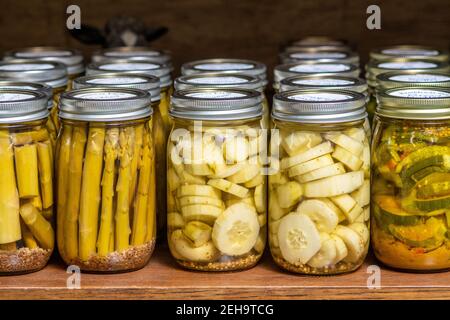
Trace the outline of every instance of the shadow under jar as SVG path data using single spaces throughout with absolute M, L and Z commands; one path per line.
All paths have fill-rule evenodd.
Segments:
M 45 125 L 49 113 L 47 107 L 48 95 L 42 92 L 20 89 L 0 89 L 0 145 L 0 275 L 34 272 L 43 268 L 47 263 L 54 248 L 54 232 L 52 224 L 53 212 L 53 151 L 49 134 Z
M 152 118 L 151 98 L 148 92 L 136 89 L 114 88 L 86 88 L 62 93 L 59 107 L 62 126 L 58 142 L 58 153 L 56 158 L 57 176 L 57 241 L 60 254 L 66 264 L 79 266 L 82 271 L 95 272 L 120 272 L 136 270 L 146 265 L 154 249 L 156 232 L 155 201 L 155 173 L 154 150 L 152 135 Z
M 158 230 L 158 234 L 164 234 L 166 223 L 166 172 L 166 154 L 167 138 L 172 126 L 172 121 L 169 116 L 170 92 L 172 88 L 171 67 L 166 64 L 162 64 L 149 60 L 136 61 L 132 59 L 115 59 L 115 60 L 99 62 L 88 65 L 86 72 L 88 76 L 108 73 L 141 74 L 158 77 L 160 81 L 160 98 L 158 106 L 154 107 L 153 122 L 156 169 L 156 180 L 159 187 L 156 191 L 157 224 Z
M 449 235 L 450 223 L 450 130 L 450 89 L 426 87 L 391 88 L 377 94 L 379 103 L 375 118 L 377 123 L 374 132 L 372 159 L 372 246 L 377 258 L 386 265 L 399 269 L 424 272 L 429 271 L 446 270 L 450 269 L 450 239 Z
M 207 271 L 226 271 L 247 269 L 253 267 L 261 257 L 265 247 L 266 237 L 266 179 L 263 166 L 265 159 L 265 133 L 261 126 L 261 121 L 263 113 L 260 92 L 241 89 L 193 89 L 174 92 L 170 113 L 174 120 L 174 127 L 169 138 L 168 147 L 168 216 L 168 241 L 171 254 L 181 266 L 189 269 Z
M 368 136 L 364 129 L 364 123 L 367 117 L 365 109 L 366 100 L 363 94 L 341 90 L 292 90 L 275 95 L 272 115 L 276 134 L 271 137 L 271 167 L 273 171 L 269 177 L 269 242 L 272 255 L 276 263 L 284 269 L 302 274 L 329 275 L 353 271 L 361 265 L 367 254 L 369 244 L 370 160 L 370 150 Z

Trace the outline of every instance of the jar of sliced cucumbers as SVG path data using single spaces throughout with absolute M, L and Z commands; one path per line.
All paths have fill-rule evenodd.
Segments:
M 168 240 L 171 253 L 180 265 L 189 269 L 208 271 L 223 271 L 247 269 L 255 265 L 264 251 L 266 238 L 266 184 L 264 164 L 266 160 L 266 135 L 260 124 L 263 114 L 261 94 L 257 91 L 241 89 L 211 89 L 194 89 L 177 91 L 173 94 L 170 114 L 174 120 L 174 127 L 169 137 L 168 150 Z
M 450 268 L 450 186 L 450 134 L 449 130 L 450 118 L 450 89 L 423 87 L 392 88 L 379 92 L 377 99 L 379 103 L 376 115 L 377 125 L 374 132 L 372 159 L 372 244 L 376 257 L 386 265 L 396 268 L 417 271 L 428 271 L 445 270 Z
M 369 243 L 370 161 L 370 153 L 368 137 L 364 129 L 364 123 L 367 116 L 365 109 L 366 99 L 363 94 L 341 90 L 292 90 L 275 95 L 273 111 L 274 128 L 278 130 L 272 137 L 270 146 L 271 174 L 269 178 L 269 242 L 272 255 L 276 263 L 286 270 L 305 274 L 328 275 L 353 271 L 361 265 L 367 253 Z
M 103 87 L 74 90 L 62 94 L 59 107 L 62 126 L 57 146 L 56 168 L 57 178 L 57 236 L 58 248 L 62 258 L 67 264 L 79 266 L 83 271 L 96 272 L 121 272 L 139 269 L 146 265 L 153 251 L 156 233 L 155 200 L 155 165 L 151 115 L 152 115 L 151 98 L 149 92 L 136 89 Z
M 41 269 L 46 265 L 53 251 L 55 238 L 52 222 L 54 205 L 53 198 L 53 151 L 49 133 L 45 125 L 49 113 L 47 108 L 48 94 L 37 90 L 11 89 L 0 89 L 0 228 L 0 274 L 9 274 L 33 272 Z

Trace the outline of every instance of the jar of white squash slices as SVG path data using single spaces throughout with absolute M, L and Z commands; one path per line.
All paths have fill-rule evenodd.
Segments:
M 342 90 L 293 90 L 275 95 L 273 114 L 274 128 L 280 130 L 271 138 L 271 164 L 276 173 L 269 176 L 269 242 L 272 255 L 278 265 L 289 271 L 306 274 L 329 275 L 353 271 L 361 265 L 367 253 L 369 243 L 370 159 L 369 141 L 363 126 L 367 116 L 365 109 L 366 100 L 363 94 Z

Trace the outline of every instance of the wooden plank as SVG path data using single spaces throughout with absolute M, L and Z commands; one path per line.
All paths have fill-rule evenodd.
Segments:
M 240 272 L 220 273 L 193 272 L 179 268 L 170 256 L 166 247 L 161 245 L 152 258 L 148 266 L 136 272 L 106 275 L 81 274 L 81 289 L 66 289 L 67 274 L 63 265 L 58 261 L 54 261 L 44 270 L 32 274 L 0 278 L 0 299 L 450 299 L 450 273 L 415 274 L 398 272 L 384 268 L 381 269 L 381 289 L 368 289 L 367 284 L 368 276 L 367 267 L 377 263 L 371 256 L 357 272 L 343 275 L 323 277 L 311 276 L 302 276 L 284 272 L 276 266 L 267 254 L 259 265 L 252 269 Z

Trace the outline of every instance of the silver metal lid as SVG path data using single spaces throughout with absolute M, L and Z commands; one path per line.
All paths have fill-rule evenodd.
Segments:
M 346 45 L 344 41 L 342 40 L 336 39 L 326 36 L 308 36 L 301 39 L 294 41 L 291 42 L 292 45 L 301 45 L 305 46 L 322 45 L 327 45 L 344 46 Z
M 360 69 L 356 65 L 338 62 L 305 62 L 286 64 L 280 65 L 274 68 L 274 87 L 278 88 L 280 81 L 286 78 L 294 76 L 305 75 L 321 74 L 332 75 L 338 75 L 354 77 L 359 77 Z
M 353 77 L 348 77 L 336 75 L 311 75 L 307 76 L 296 76 L 283 79 L 280 83 L 280 92 L 291 90 L 302 89 L 321 89 L 344 90 L 354 91 L 360 93 L 367 95 L 368 88 L 367 84 L 364 79 Z
M 189 75 L 208 72 L 215 72 L 214 73 L 227 71 L 228 72 L 232 71 L 238 73 L 257 77 L 264 81 L 268 78 L 266 73 L 267 69 L 265 65 L 259 62 L 254 61 L 250 60 L 240 59 L 224 59 L 218 58 L 216 59 L 208 59 L 195 61 L 183 64 L 181 70 L 182 75 Z
M 344 90 L 294 90 L 279 93 L 274 96 L 274 100 L 272 112 L 272 117 L 278 120 L 305 123 L 338 123 L 354 121 L 365 119 L 367 115 L 365 107 L 366 103 L 366 97 L 360 93 Z
M 170 87 L 172 83 L 170 66 L 167 65 L 149 61 L 135 61 L 127 59 L 117 59 L 117 60 L 101 62 L 97 63 L 92 63 L 87 66 L 86 75 L 95 75 L 105 73 L 109 73 L 113 72 L 116 73 L 139 74 L 154 76 L 158 77 L 160 80 L 160 84 L 161 88 L 165 88 Z
M 168 51 L 159 50 L 148 47 L 116 47 L 114 48 L 110 48 L 99 50 L 93 53 L 92 58 L 92 62 L 96 63 L 100 62 L 109 61 L 120 59 L 140 60 L 144 60 L 153 61 L 162 64 L 171 64 L 172 57 Z
M 445 88 L 425 87 L 404 87 L 402 88 L 397 88 L 384 90 L 380 90 L 377 94 L 378 103 L 376 113 L 381 116 L 400 119 L 425 120 L 429 120 L 450 119 L 450 89 Z
M 48 97 L 48 102 L 47 104 L 49 109 L 52 109 L 53 105 L 52 92 L 52 88 L 46 84 L 33 82 L 16 81 L 6 80 L 1 80 L 0 78 L 0 89 L 22 89 L 26 90 L 39 91 L 45 93 Z
M 12 89 L 0 88 L 0 124 L 12 124 L 28 122 L 44 119 L 48 117 L 49 113 L 47 105 L 48 99 L 48 95 L 42 91 L 19 89 Z
M 41 46 L 43 47 L 33 47 L 21 48 L 9 51 L 5 53 L 5 60 L 14 59 L 27 59 L 45 61 L 51 61 L 58 62 L 64 64 L 67 68 L 67 73 L 70 75 L 74 75 L 79 74 L 84 72 L 83 57 L 80 51 L 74 49 L 59 47 Z
M 206 88 L 204 89 L 195 89 L 176 91 L 173 95 L 171 99 L 170 116 L 177 118 L 196 120 L 208 120 L 212 121 L 219 120 L 240 120 L 258 118 L 262 117 L 263 112 L 262 105 L 262 97 L 260 92 L 254 90 L 238 89 L 222 89 Z
M 310 49 L 308 50 L 323 51 L 352 51 L 352 49 L 348 46 L 344 44 L 294 44 L 286 47 L 283 51 L 286 52 L 295 52 L 301 50 Z
M 68 81 L 66 67 L 60 63 L 48 61 L 40 61 L 25 59 L 13 59 L 15 60 L 1 61 L 0 64 L 0 78 L 7 80 L 13 80 L 31 82 L 37 82 L 44 83 L 53 88 L 57 88 L 66 86 Z
M 337 50 L 330 51 L 328 50 L 317 50 L 313 48 L 306 48 L 304 49 L 299 49 L 298 51 L 286 52 L 280 54 L 280 59 L 283 64 L 308 61 L 323 62 L 333 62 L 338 61 L 344 63 L 349 63 L 357 65 L 359 64 L 359 57 L 356 53 L 351 51 Z
M 105 87 L 128 88 L 138 89 L 150 92 L 152 102 L 160 101 L 160 81 L 158 77 L 146 75 L 138 74 L 110 73 L 105 73 L 103 74 L 93 75 L 76 78 L 73 82 L 73 89 L 79 89 L 93 87 Z
M 151 100 L 150 93 L 139 89 L 119 88 L 110 88 L 101 87 L 97 88 L 87 88 L 74 90 L 62 93 L 60 97 L 59 110 L 59 115 L 61 119 L 95 122 L 108 122 L 134 120 L 145 118 L 151 116 L 153 112 L 151 105 Z
M 404 87 L 411 86 L 415 86 L 419 87 L 423 86 L 428 87 L 435 87 L 450 88 L 450 73 L 433 72 L 429 71 L 425 71 L 403 70 L 405 71 L 390 72 L 384 73 L 377 75 L 376 80 L 378 84 L 378 89 L 387 89 Z
M 264 91 L 264 85 L 262 80 L 256 77 L 242 74 L 237 74 L 231 71 L 232 72 L 212 73 L 203 73 L 181 76 L 176 79 L 174 83 L 175 90 L 182 90 L 200 88 L 231 88 L 256 90 L 260 92 Z
M 441 62 L 430 60 L 421 59 L 405 58 L 398 58 L 382 61 L 371 61 L 367 64 L 366 73 L 366 78 L 370 87 L 377 87 L 376 77 L 380 74 L 392 71 L 399 71 L 403 70 L 420 71 L 424 70 L 429 71 L 447 72 L 449 70 L 449 64 L 446 62 Z
M 449 53 L 446 51 L 431 47 L 426 46 L 412 45 L 399 45 L 395 46 L 391 46 L 379 48 L 374 50 L 370 52 L 370 59 L 377 60 L 389 60 L 393 58 L 411 58 L 431 60 L 444 62 L 449 60 Z

